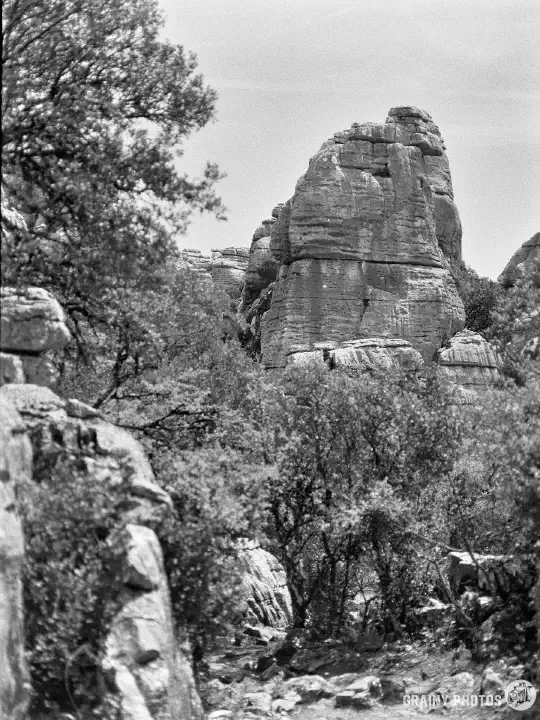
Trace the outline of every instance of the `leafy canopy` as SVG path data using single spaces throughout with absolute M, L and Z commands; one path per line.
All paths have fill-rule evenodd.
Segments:
M 182 142 L 191 132 L 204 126 L 213 116 L 216 96 L 196 71 L 196 57 L 160 38 L 163 21 L 155 0 L 5 0 L 3 11 L 3 91 L 2 188 L 5 202 L 22 213 L 28 229 L 20 223 L 3 222 L 3 281 L 40 284 L 53 290 L 70 313 L 100 319 L 110 302 L 111 289 L 120 277 L 136 281 L 169 254 L 174 234 L 184 232 L 191 211 L 212 211 L 222 217 L 224 209 L 212 186 L 221 175 L 215 165 L 208 165 L 201 180 L 191 180 L 178 172 L 175 161 L 182 153 Z

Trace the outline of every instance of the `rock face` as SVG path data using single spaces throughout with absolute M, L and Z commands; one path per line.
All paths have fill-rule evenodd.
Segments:
M 191 269 L 210 279 L 228 295 L 235 300 L 240 298 L 244 284 L 249 257 L 249 249 L 246 247 L 230 248 L 212 250 L 211 255 L 206 255 L 196 249 L 187 249 L 180 252 L 181 261 Z
M 243 574 L 244 593 L 246 606 L 246 619 L 248 623 L 260 624 L 276 628 L 285 628 L 292 621 L 292 604 L 286 581 L 285 571 L 277 559 L 253 541 L 242 541 L 239 548 L 239 559 Z
M 244 284 L 249 256 L 249 249 L 244 247 L 236 248 L 230 248 L 219 250 L 212 250 L 212 265 L 210 273 L 214 282 L 224 290 L 232 299 L 236 299 L 240 298 Z
M 461 229 L 453 198 L 448 162 L 440 132 L 427 113 L 416 108 L 392 108 L 386 122 L 358 124 L 326 141 L 310 162 L 307 172 L 298 182 L 293 198 L 283 206 L 271 232 L 270 250 L 280 265 L 270 307 L 262 322 L 262 360 L 267 367 L 282 367 L 293 345 L 313 347 L 313 343 L 371 338 L 404 339 L 430 361 L 443 342 L 464 326 L 464 310 L 445 258 L 460 258 Z
M 497 281 L 505 287 L 510 287 L 515 284 L 516 280 L 520 278 L 525 277 L 532 271 L 533 264 L 540 264 L 540 232 L 538 232 L 521 246 L 512 257 L 499 277 Z
M 127 529 L 126 542 L 127 556 L 121 609 L 115 621 L 108 641 L 107 664 L 114 676 L 126 720 L 180 720 L 203 717 L 190 669 L 178 646 L 173 632 L 169 593 L 159 541 L 151 528 L 169 509 L 171 502 L 169 496 L 155 484 L 151 467 L 139 443 L 126 432 L 101 419 L 94 410 L 77 401 L 64 401 L 47 388 L 30 385 L 11 385 L 0 388 L 0 398 L 15 407 L 31 442 L 35 462 L 41 467 L 54 465 L 54 459 L 60 453 L 68 453 L 79 460 L 86 473 L 88 484 L 129 482 L 131 500 L 126 511 Z
M 405 368 L 420 367 L 424 362 L 419 352 L 414 349 L 409 342 L 402 340 L 391 340 L 375 338 L 368 338 L 360 340 L 345 341 L 338 346 L 335 342 L 315 343 L 313 350 L 299 348 L 292 345 L 288 361 L 296 364 L 315 361 L 328 364 L 332 367 L 355 370 L 361 373 L 373 371 L 388 370 L 400 367 Z
M 22 585 L 21 572 L 24 555 L 24 539 L 16 502 L 18 484 L 31 478 L 32 468 L 32 449 L 20 417 L 13 405 L 4 398 L 0 398 L 0 604 L 0 717 L 15 720 L 25 720 L 29 698 L 27 670 L 25 666 Z
M 501 360 L 491 344 L 479 334 L 469 330 L 461 330 L 449 341 L 449 345 L 438 352 L 437 361 L 443 374 L 451 381 L 461 386 L 467 390 L 480 390 L 492 384 L 500 378 L 499 368 L 501 364 Z
M 26 382 L 46 386 L 52 384 L 54 377 L 54 370 L 45 353 L 50 350 L 62 348 L 70 341 L 70 334 L 66 325 L 64 313 L 60 305 L 52 295 L 43 289 L 32 287 L 24 289 L 6 287 L 1 289 L 0 378 L 0 384 L 9 383 L 22 383 Z
M 277 260 L 273 257 L 270 246 L 272 232 L 283 206 L 279 204 L 273 209 L 271 218 L 262 221 L 261 225 L 254 232 L 249 253 L 249 258 L 243 292 L 243 305 L 248 306 L 269 284 L 275 280 L 279 268 Z

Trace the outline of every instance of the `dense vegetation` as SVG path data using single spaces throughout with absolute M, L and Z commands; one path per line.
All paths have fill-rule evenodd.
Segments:
M 99 408 L 108 419 L 132 431 L 145 445 L 158 479 L 173 498 L 174 511 L 159 529 L 179 632 L 188 631 L 196 659 L 200 659 L 211 637 L 236 621 L 238 578 L 235 539 L 256 536 L 283 561 L 293 601 L 295 624 L 330 636 L 369 622 L 387 638 L 417 633 L 424 628 L 417 612 L 429 597 L 437 597 L 454 607 L 448 641 L 464 640 L 481 655 L 484 651 L 477 628 L 484 617 L 464 605 L 443 580 L 442 565 L 448 548 L 513 556 L 507 580 L 491 588 L 501 647 L 529 661 L 535 646 L 534 610 L 529 592 L 535 581 L 536 541 L 540 534 L 540 386 L 538 354 L 540 283 L 534 273 L 507 292 L 463 267 L 454 271 L 466 307 L 468 327 L 491 337 L 504 356 L 508 379 L 470 410 L 456 403 L 452 388 L 430 371 L 357 377 L 314 365 L 266 375 L 244 354 L 223 316 L 224 298 L 198 276 L 177 267 L 175 239 L 184 232 L 191 211 L 224 212 L 213 186 L 220 172 L 210 165 L 200 180 L 190 180 L 176 170 L 184 139 L 212 118 L 216 94 L 204 86 L 193 56 L 159 39 L 161 19 L 152 0 L 104 3 L 99 0 L 8 0 L 4 4 L 3 201 L 25 218 L 22 224 L 7 213 L 3 220 L 2 281 L 50 288 L 65 306 L 77 344 L 55 357 L 59 372 L 58 391 Z M 65 688 L 66 658 L 97 658 L 114 612 L 115 573 L 119 560 L 114 539 L 122 530 L 120 487 L 114 495 L 78 483 L 76 469 L 62 463 L 27 492 L 22 508 L 28 544 L 25 590 L 32 682 L 41 706 L 70 694 L 100 697 L 99 680 L 78 677 L 78 686 Z M 368 593 L 374 615 L 354 616 L 356 598 Z M 70 494 L 69 513 L 64 500 L 67 486 Z M 66 589 L 58 603 L 57 587 Z

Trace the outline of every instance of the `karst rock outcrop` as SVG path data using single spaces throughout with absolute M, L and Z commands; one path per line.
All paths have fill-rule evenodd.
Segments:
M 0 290 L 1 315 L 0 346 L 0 384 L 9 383 L 29 383 L 46 386 L 51 385 L 54 379 L 54 369 L 47 355 L 48 351 L 63 348 L 70 340 L 70 334 L 66 325 L 63 309 L 54 297 L 42 288 L 29 288 L 21 289 L 6 287 Z
M 173 628 L 168 584 L 164 569 L 161 547 L 154 529 L 171 507 L 170 497 L 155 482 L 152 470 L 141 445 L 127 432 L 102 419 L 97 411 L 79 401 L 61 399 L 47 387 L 23 383 L 20 375 L 0 387 L 1 422 L 0 547 L 0 662 L 0 706 L 6 717 L 24 719 L 28 694 L 23 656 L 23 634 L 20 572 L 24 545 L 15 502 L 18 484 L 25 480 L 40 481 L 40 473 L 51 471 L 60 456 L 75 459 L 88 484 L 107 483 L 127 487 L 125 546 L 126 551 L 121 606 L 108 639 L 105 669 L 116 684 L 124 720 L 199 720 L 203 714 L 188 661 L 181 650 Z M 14 299 L 14 291 L 5 291 L 10 302 L 2 305 L 2 344 L 15 358 L 32 350 L 37 354 L 65 343 L 68 337 L 59 306 L 51 296 L 33 287 L 16 297 L 22 298 L 20 306 Z
M 501 358 L 490 343 L 478 333 L 466 329 L 459 332 L 449 341 L 448 345 L 440 350 L 437 355 L 437 361 L 441 373 L 451 382 L 460 387 L 463 391 L 461 396 L 463 402 L 474 403 L 474 392 L 493 384 L 500 379 Z
M 244 285 L 249 257 L 249 249 L 245 247 L 231 247 L 222 249 L 213 249 L 209 255 L 197 249 L 185 249 L 180 252 L 181 265 L 200 274 L 225 292 L 231 299 L 236 300 L 240 298 Z
M 513 255 L 501 274 L 498 278 L 498 282 L 506 288 L 513 286 L 518 279 L 523 278 L 527 278 L 533 270 L 533 265 L 540 265 L 540 232 L 538 232 L 522 245 Z
M 287 586 L 285 570 L 282 565 L 273 555 L 262 548 L 255 541 L 240 541 L 238 555 L 243 575 L 243 590 L 245 606 L 244 612 L 246 623 L 282 629 L 290 625 L 292 618 L 292 604 L 290 594 Z
M 443 343 L 464 326 L 464 310 L 448 267 L 448 260 L 461 257 L 461 227 L 453 196 L 449 167 L 440 131 L 426 112 L 413 107 L 392 108 L 385 123 L 356 124 L 325 142 L 309 164 L 307 172 L 299 179 L 293 198 L 284 204 L 271 231 L 270 251 L 280 265 L 269 308 L 261 324 L 262 360 L 267 368 L 284 366 L 291 352 L 312 350 L 315 343 L 352 341 L 362 339 L 400 339 L 408 342 L 427 360 L 431 361 Z

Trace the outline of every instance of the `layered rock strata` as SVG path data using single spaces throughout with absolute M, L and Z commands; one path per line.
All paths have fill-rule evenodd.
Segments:
M 386 122 L 358 124 L 326 141 L 310 162 L 307 172 L 298 182 L 293 198 L 283 206 L 271 232 L 270 250 L 280 265 L 269 310 L 262 323 L 262 358 L 266 367 L 282 367 L 293 345 L 313 347 L 314 343 L 368 338 L 405 339 L 426 359 L 431 361 L 443 342 L 464 326 L 463 307 L 447 265 L 447 257 L 460 257 L 459 217 L 453 201 L 448 163 L 440 132 L 427 113 L 416 108 L 392 108 Z
M 0 399 L 9 403 L 16 409 L 22 425 L 30 440 L 34 457 L 39 467 L 53 467 L 58 456 L 67 454 L 79 461 L 78 466 L 85 474 L 89 485 L 97 483 L 128 484 L 130 498 L 125 516 L 127 527 L 125 540 L 127 553 L 121 608 L 115 619 L 107 645 L 106 667 L 111 673 L 119 692 L 124 720 L 179 720 L 204 717 L 189 665 L 180 650 L 174 634 L 168 587 L 160 544 L 153 528 L 169 510 L 172 500 L 156 483 L 149 463 L 140 444 L 125 431 L 101 419 L 94 409 L 77 401 L 63 401 L 48 388 L 31 385 L 8 384 L 0 388 Z
M 518 279 L 529 277 L 532 273 L 534 267 L 540 267 L 540 232 L 537 233 L 527 241 L 515 252 L 501 274 L 498 278 L 498 282 L 505 287 L 512 287 Z
M 63 309 L 53 296 L 44 289 L 34 287 L 23 289 L 5 287 L 0 290 L 1 298 L 0 316 L 1 320 L 0 343 L 0 384 L 9 383 L 32 383 L 38 385 L 50 385 L 54 380 L 54 369 L 47 355 L 48 351 L 63 348 L 70 340 L 70 334 L 66 325 Z
M 288 358 L 289 362 L 296 364 L 311 362 L 327 363 L 330 367 L 341 368 L 361 373 L 382 371 L 400 368 L 412 368 L 419 367 L 423 364 L 423 360 L 419 352 L 415 350 L 409 342 L 397 339 L 366 338 L 361 340 L 345 341 L 339 345 L 335 342 L 315 343 L 312 350 L 292 345 Z
M 212 281 L 234 300 L 240 299 L 244 284 L 249 257 L 249 249 L 245 247 L 231 247 L 222 249 L 213 249 L 210 254 L 205 254 L 196 249 L 187 249 L 180 252 L 181 265 L 198 273 Z
M 493 383 L 500 378 L 499 369 L 501 365 L 501 359 L 491 344 L 478 333 L 465 329 L 459 332 L 449 341 L 448 346 L 439 350 L 437 358 L 441 371 L 449 380 L 463 386 L 473 388 L 482 388 Z

